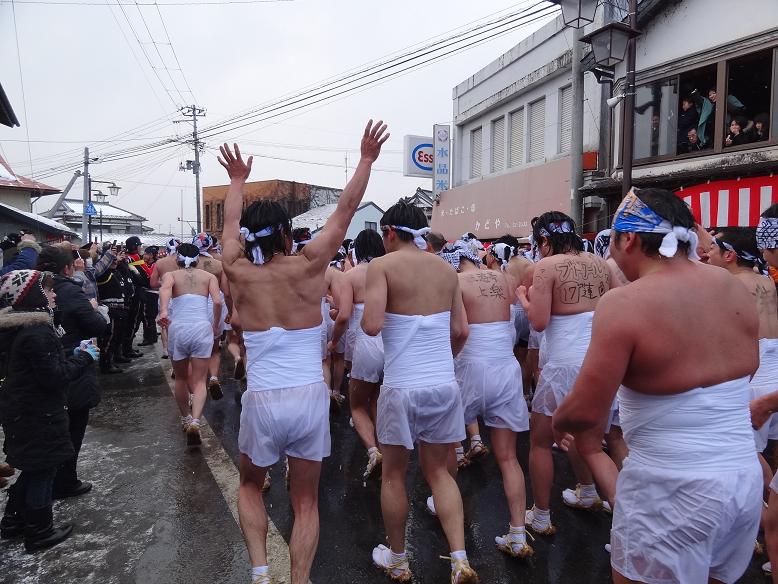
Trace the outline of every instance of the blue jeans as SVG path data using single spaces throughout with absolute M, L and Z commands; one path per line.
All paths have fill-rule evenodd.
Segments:
M 54 477 L 58 468 L 54 467 L 40 471 L 22 471 L 17 480 L 9 489 L 9 497 L 8 506 L 15 509 L 20 509 L 24 506 L 36 510 L 52 507 L 52 494 Z

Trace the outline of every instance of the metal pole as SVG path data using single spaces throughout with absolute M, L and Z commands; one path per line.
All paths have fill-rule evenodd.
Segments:
M 99 218 L 99 225 L 100 241 L 102 244 L 103 238 L 103 233 L 102 214 L 102 209 L 101 207 Z
M 201 204 L 200 181 L 199 140 L 198 142 L 197 123 L 197 108 L 194 104 L 192 107 L 193 133 L 195 153 L 195 166 L 194 171 L 196 182 L 196 217 L 198 234 L 201 232 Z
M 624 123 L 622 151 L 622 165 L 623 169 L 622 186 L 622 197 L 627 195 L 632 185 L 633 145 L 635 89 L 636 48 L 637 38 L 629 39 L 628 47 L 626 69 L 624 109 Z M 629 24 L 633 29 L 637 29 L 637 0 L 629 0 Z
M 86 214 L 86 210 L 89 202 L 90 190 L 90 184 L 88 171 L 89 161 L 89 149 L 85 147 L 84 151 L 83 174 L 84 181 L 83 188 L 83 201 L 81 235 L 82 243 L 88 243 L 88 219 Z
M 582 160 L 583 150 L 584 84 L 584 75 L 581 64 L 582 50 L 580 39 L 583 35 L 583 29 L 573 29 L 572 62 L 572 102 L 571 147 L 570 151 L 571 167 L 570 185 L 571 191 L 571 216 L 578 227 L 579 233 L 583 233 L 583 208 L 581 195 L 579 190 L 583 185 L 583 165 Z

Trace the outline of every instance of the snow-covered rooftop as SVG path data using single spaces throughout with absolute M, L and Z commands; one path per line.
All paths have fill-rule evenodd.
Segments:
M 308 228 L 314 233 L 324 227 L 327 220 L 334 212 L 337 207 L 337 203 L 335 203 L 314 208 L 293 218 L 292 223 L 293 228 Z
M 17 208 L 1 203 L 0 202 L 0 207 L 6 210 L 22 214 L 30 219 L 57 231 L 74 236 L 78 236 L 79 234 L 73 231 L 63 224 L 49 218 L 31 212 L 23 211 Z
M 144 219 L 139 215 L 118 207 L 114 206 L 107 202 L 103 203 L 93 199 L 92 202 L 98 214 L 102 211 L 103 217 L 107 217 L 127 219 Z M 82 199 L 78 198 L 66 198 L 62 203 L 60 208 L 65 207 L 68 214 L 75 214 L 79 215 L 82 213 L 83 203 Z

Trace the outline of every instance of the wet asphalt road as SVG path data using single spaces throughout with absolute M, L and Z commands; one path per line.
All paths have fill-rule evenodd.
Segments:
M 26 555 L 17 541 L 0 541 L 0 584 L 116 583 L 121 584 L 248 583 L 249 560 L 234 515 L 234 496 L 225 485 L 236 485 L 237 440 L 240 410 L 235 398 L 238 383 L 232 380 L 229 356 L 223 361 L 224 399 L 207 404 L 206 417 L 214 434 L 199 453 L 187 451 L 178 424 L 178 413 L 166 379 L 170 364 L 147 351 L 147 355 L 133 363 L 125 375 L 103 378 L 103 402 L 93 410 L 79 465 L 81 478 L 95 483 L 94 491 L 82 497 L 55 503 L 56 521 L 72 520 L 77 525 L 73 536 L 61 545 L 36 555 Z M 507 558 L 494 548 L 493 537 L 505 532 L 508 516 L 496 465 L 491 456 L 462 471 L 458 480 L 464 502 L 467 552 L 483 583 L 531 583 L 580 584 L 610 582 L 609 558 L 602 545 L 608 541 L 609 515 L 566 509 L 560 502 L 560 490 L 575 483 L 563 455 L 555 454 L 557 477 L 551 510 L 559 533 L 533 543 L 537 555 L 529 561 Z M 321 537 L 311 576 L 312 583 L 389 583 L 371 563 L 370 552 L 384 537 L 380 511 L 378 478 L 362 483 L 365 454 L 345 409 L 331 417 L 333 454 L 323 465 L 320 495 Z M 411 499 L 408 538 L 411 566 L 417 583 L 448 583 L 448 562 L 438 558 L 449 551 L 437 520 L 426 513 L 424 504 L 429 491 L 414 460 L 409 470 L 408 489 Z M 291 531 L 291 513 L 283 479 L 282 463 L 272 471 L 273 479 L 266 501 L 271 519 L 287 542 Z M 760 559 L 755 559 L 741 583 L 764 584 Z M 519 436 L 519 457 L 523 468 L 527 468 L 528 436 Z
M 567 508 L 561 502 L 561 491 L 576 484 L 565 455 L 555 452 L 555 485 L 552 494 L 552 517 L 558 531 L 553 537 L 538 537 L 533 544 L 535 555 L 530 561 L 508 558 L 496 549 L 493 538 L 506 532 L 509 517 L 498 468 L 492 456 L 481 459 L 459 473 L 458 480 L 464 503 L 466 546 L 469 558 L 484 584 L 530 583 L 535 584 L 598 584 L 611 582 L 609 556 L 603 547 L 609 540 L 610 516 L 603 512 L 594 513 Z M 323 464 L 320 493 L 321 537 L 311 576 L 312 582 L 342 583 L 389 582 L 372 564 L 371 553 L 374 546 L 383 542 L 385 536 L 380 509 L 380 481 L 373 477 L 363 486 L 362 472 L 366 463 L 366 453 L 355 431 L 350 427 L 348 408 L 346 403 L 342 410 L 331 415 L 332 454 Z M 413 456 L 407 482 L 410 504 L 407 545 L 415 583 L 443 583 L 449 581 L 449 562 L 438 557 L 450 552 L 437 519 L 426 513 L 425 500 L 431 493 Z M 206 418 L 232 459 L 237 463 L 237 443 L 240 409 L 235 400 L 239 385 L 232 378 L 232 360 L 227 356 L 222 362 L 222 376 L 225 398 L 206 405 Z M 266 498 L 269 515 L 287 541 L 291 532 L 291 512 L 283 478 L 284 464 L 277 464 L 271 472 L 272 484 Z M 768 582 L 760 568 L 766 557 L 753 560 L 740 584 L 761 584 Z M 528 462 L 529 432 L 519 436 L 519 458 L 529 490 Z M 488 444 L 488 432 L 481 432 Z M 528 495 L 528 505 L 532 504 L 531 491 Z

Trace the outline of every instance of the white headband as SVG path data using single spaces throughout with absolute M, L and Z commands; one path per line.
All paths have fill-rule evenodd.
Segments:
M 245 227 L 241 227 L 239 231 L 244 237 L 245 241 L 252 242 L 259 238 L 267 237 L 273 234 L 276 228 L 269 226 L 257 232 L 252 233 Z M 264 257 L 258 244 L 252 248 L 253 262 L 256 265 L 263 265 L 265 262 Z
M 507 244 L 503 243 L 498 243 L 493 245 L 490 249 L 491 255 L 501 262 L 501 269 L 504 271 L 507 267 L 509 263 L 510 259 L 516 252 L 515 248 Z M 509 250 L 508 259 L 504 259 L 506 249 Z
M 194 263 L 197 261 L 199 256 L 192 257 L 186 256 L 180 253 L 178 253 L 178 259 L 183 262 L 185 267 L 188 268 Z
M 427 249 L 427 241 L 423 236 L 431 231 L 430 227 L 426 227 L 419 229 L 415 230 L 404 226 L 391 225 L 390 227 L 396 230 L 403 231 L 413 235 L 415 245 L 420 249 L 424 251 Z

